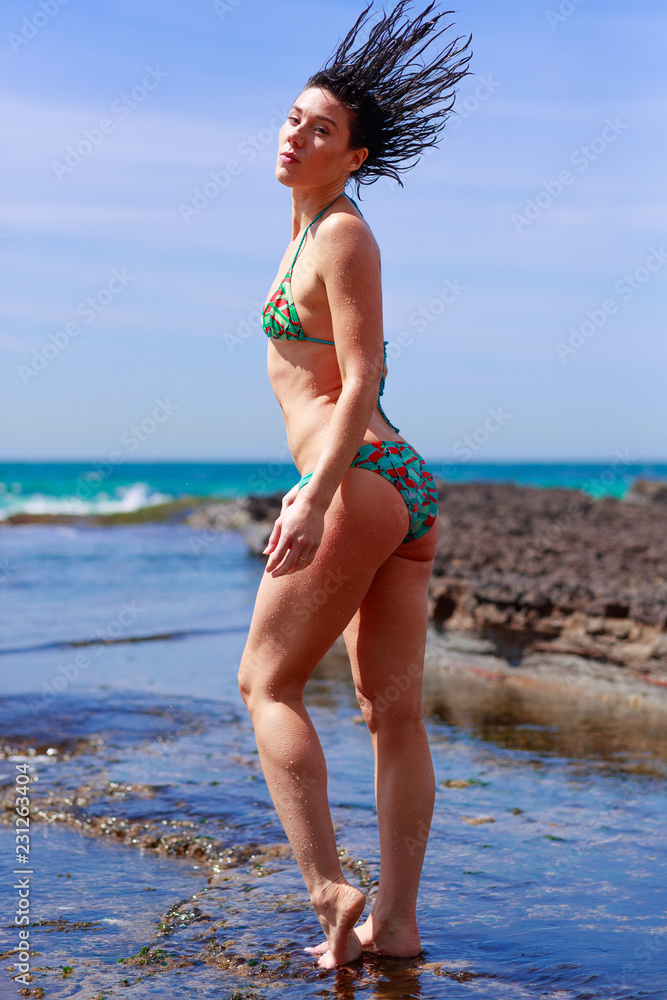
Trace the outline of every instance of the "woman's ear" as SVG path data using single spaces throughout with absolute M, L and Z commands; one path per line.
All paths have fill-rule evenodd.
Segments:
M 356 172 L 362 165 L 368 157 L 370 151 L 364 147 L 353 151 L 352 150 L 348 167 L 351 172 Z

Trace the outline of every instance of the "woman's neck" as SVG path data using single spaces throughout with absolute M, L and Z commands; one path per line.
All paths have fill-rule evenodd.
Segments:
M 345 184 L 338 182 L 325 187 L 307 191 L 299 190 L 292 190 L 292 213 L 293 239 L 317 217 L 326 207 L 332 203 L 345 192 Z

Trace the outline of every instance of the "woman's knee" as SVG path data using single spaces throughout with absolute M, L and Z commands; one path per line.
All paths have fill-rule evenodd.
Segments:
M 364 719 L 370 731 L 374 733 L 382 729 L 396 729 L 423 722 L 422 685 L 421 670 L 417 677 L 411 677 L 407 674 L 391 677 L 389 683 L 384 687 L 371 692 L 356 688 L 356 696 Z
M 252 672 L 248 670 L 246 663 L 242 658 L 237 677 L 239 690 L 242 698 L 247 707 L 249 708 L 254 686 Z
M 247 646 L 242 656 L 238 674 L 238 683 L 240 694 L 247 708 L 251 711 L 254 705 L 260 700 L 268 696 L 268 691 L 266 683 L 268 672 L 266 660 Z
M 302 698 L 305 683 L 290 670 L 287 662 L 281 662 L 281 657 L 277 656 L 275 649 L 271 655 L 258 650 L 246 647 L 241 659 L 238 675 L 238 685 L 241 696 L 251 714 L 255 706 L 264 702 L 293 700 Z

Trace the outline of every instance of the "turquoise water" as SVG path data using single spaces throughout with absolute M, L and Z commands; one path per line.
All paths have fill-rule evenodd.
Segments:
M 286 492 L 299 478 L 292 461 L 216 463 L 197 462 L 113 463 L 101 460 L 86 462 L 9 462 L 0 464 L 0 520 L 14 513 L 54 514 L 63 513 L 75 514 L 127 512 L 187 495 L 198 496 L 232 497 L 250 493 Z M 597 497 L 608 495 L 623 497 L 636 477 L 667 478 L 667 463 L 631 463 L 620 453 L 607 462 L 595 463 L 450 463 L 429 461 L 433 472 L 448 481 L 506 481 L 534 487 L 566 487 L 584 490 Z

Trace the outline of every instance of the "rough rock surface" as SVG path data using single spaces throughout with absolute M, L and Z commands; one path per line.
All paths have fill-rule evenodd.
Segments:
M 202 507 L 187 516 L 186 521 L 190 526 L 212 530 L 224 530 L 228 528 L 234 528 L 240 532 L 252 552 L 257 555 L 261 555 L 267 543 L 275 521 L 280 513 L 283 493 L 278 492 L 268 495 L 249 495 L 226 505 L 212 503 Z
M 660 503 L 667 506 L 667 482 L 657 480 L 637 479 L 633 484 L 627 495 L 624 498 L 624 502 L 639 503 L 643 504 L 652 503 Z
M 609 497 L 597 499 L 575 489 L 524 487 L 509 483 L 438 483 L 441 536 L 430 587 L 430 616 L 435 629 L 473 633 L 492 642 L 499 654 L 515 665 L 531 652 L 565 653 L 631 667 L 667 685 L 667 484 L 638 479 L 624 501 Z M 241 529 L 255 552 L 261 552 L 280 508 L 280 494 L 247 497 L 242 506 L 249 520 Z
M 430 613 L 435 626 L 474 632 L 495 642 L 498 649 L 512 662 L 518 662 L 527 651 L 567 652 L 633 667 L 667 679 L 667 509 L 660 484 L 637 485 L 623 502 L 609 496 L 598 500 L 575 489 L 541 489 L 505 483 L 440 483 L 439 487 L 441 536 L 430 589 Z
M 455 483 L 439 481 L 441 539 L 430 586 L 430 615 L 434 631 L 474 635 L 491 642 L 498 655 L 514 666 L 532 653 L 566 654 L 632 668 L 654 683 L 667 686 L 667 486 L 666 482 L 638 479 L 622 501 L 609 497 L 598 499 L 575 489 L 522 487 L 509 483 Z M 281 507 L 282 494 L 252 495 L 234 501 L 192 497 L 123 515 L 16 515 L 1 526 L 34 522 L 112 524 L 162 520 L 185 523 L 204 531 L 239 530 L 253 553 L 261 555 Z

